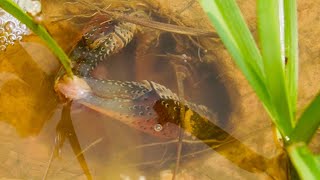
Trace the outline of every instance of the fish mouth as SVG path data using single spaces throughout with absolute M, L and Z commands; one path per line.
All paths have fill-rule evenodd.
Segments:
M 66 75 L 65 74 L 62 78 L 58 78 L 55 83 L 54 88 L 55 91 L 61 96 L 67 99 L 72 100 L 76 100 L 84 98 L 88 95 L 87 94 L 91 92 L 91 88 L 90 87 L 83 79 L 76 76 L 70 77 Z

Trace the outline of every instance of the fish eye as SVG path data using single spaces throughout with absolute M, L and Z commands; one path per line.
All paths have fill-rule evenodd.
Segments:
M 160 132 L 163 128 L 161 124 L 156 124 L 154 125 L 154 129 L 156 132 Z

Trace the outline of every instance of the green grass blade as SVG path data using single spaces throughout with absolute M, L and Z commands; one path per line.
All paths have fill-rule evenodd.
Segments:
M 250 66 L 257 74 L 263 80 L 264 76 L 263 71 L 263 66 L 261 56 L 252 36 L 245 22 L 239 9 L 234 0 L 227 1 L 219 0 L 211 1 L 213 0 L 203 0 L 199 2 L 201 2 L 202 6 L 207 13 L 211 21 L 215 26 L 220 36 L 228 49 L 235 58 L 236 61 L 241 67 L 246 66 Z M 250 58 L 250 60 L 245 60 L 246 57 Z M 242 59 L 239 61 L 236 59 Z
M 278 128 L 283 136 L 291 134 L 292 128 L 292 124 L 293 114 L 291 109 L 289 105 L 289 100 L 287 90 L 287 85 L 285 79 L 284 67 L 284 63 L 281 57 L 280 32 L 279 4 L 279 0 L 258 0 L 258 27 L 260 44 L 261 48 L 262 58 L 263 59 L 266 77 L 266 83 L 268 90 L 270 94 L 271 102 L 274 107 L 276 115 L 275 121 Z
M 281 109 L 286 109 L 286 116 L 281 118 L 289 121 L 279 121 L 279 110 L 276 115 L 276 110 L 271 103 L 270 93 L 266 86 L 266 80 L 262 58 L 254 40 L 248 28 L 236 3 L 234 0 L 201 0 L 200 2 L 203 8 L 206 12 L 217 31 L 223 42 L 233 57 L 236 63 L 247 79 L 268 111 L 280 131 L 283 135 L 289 134 L 292 129 L 290 122 L 291 117 L 288 109 L 287 100 L 285 100 L 285 103 L 281 102 L 280 105 L 286 104 L 287 109 L 280 106 Z M 282 87 L 284 87 L 284 71 L 280 69 L 282 77 Z M 281 95 L 285 94 L 285 90 L 283 90 Z M 279 103 L 283 96 L 276 102 Z M 280 55 L 280 44 L 279 46 L 279 57 Z M 278 87 L 277 92 L 281 90 Z
M 306 144 L 302 143 L 298 143 L 300 144 L 295 144 L 291 145 L 288 147 L 288 151 L 290 158 L 296 169 L 301 179 L 310 180 L 315 180 L 319 179 L 320 175 L 320 163 L 319 158 L 318 158 L 311 153 Z
M 297 99 L 298 85 L 298 39 L 297 16 L 297 5 L 296 0 L 284 0 L 284 12 L 285 34 L 285 55 L 287 63 L 286 68 L 286 74 L 287 84 L 291 108 L 294 112 L 293 113 L 294 118 L 292 119 L 295 120 L 295 115 Z M 292 122 L 293 124 L 296 122 Z
M 297 142 L 303 142 L 308 143 L 311 139 L 317 130 L 320 125 L 320 91 L 316 97 L 305 110 L 299 119 L 296 126 L 295 127 L 290 138 L 290 141 L 294 143 Z
M 200 2 L 203 8 L 206 12 L 208 14 L 209 18 L 215 27 L 219 35 L 227 48 L 233 57 L 236 63 L 257 93 L 259 97 L 267 107 L 270 107 L 269 96 L 264 84 L 263 66 L 261 57 L 259 52 L 247 26 L 246 25 L 238 8 L 234 0 L 227 1 L 221 0 L 201 0 Z
M 28 15 L 19 7 L 13 1 L 9 0 L 1 0 L 0 3 L 0 7 L 12 15 L 27 26 L 30 29 L 41 38 L 43 39 L 48 46 L 55 54 L 57 56 L 64 67 L 65 68 L 68 75 L 71 76 L 73 75 L 71 69 L 70 63 L 70 59 L 68 57 L 46 30 L 42 25 L 38 24 L 35 23 L 32 18 Z

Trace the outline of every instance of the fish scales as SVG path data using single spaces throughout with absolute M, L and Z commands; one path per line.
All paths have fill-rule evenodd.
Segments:
M 107 21 L 94 26 L 90 30 L 83 35 L 81 39 L 76 45 L 70 53 L 70 57 L 72 61 L 74 75 L 85 77 L 89 77 L 91 72 L 95 69 L 100 62 L 104 61 L 124 48 L 127 44 L 131 42 L 137 30 L 136 25 L 131 23 L 114 21 Z

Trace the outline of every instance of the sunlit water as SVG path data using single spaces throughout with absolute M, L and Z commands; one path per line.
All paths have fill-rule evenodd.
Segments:
M 47 170 L 47 179 L 82 179 L 88 177 L 81 167 L 85 164 L 89 167 L 90 174 L 95 179 L 136 179 L 140 178 L 153 179 L 171 179 L 175 169 L 179 143 L 178 138 L 169 140 L 155 137 L 132 128 L 112 117 L 107 117 L 77 103 L 73 103 L 71 109 L 71 117 L 75 132 L 78 138 L 85 160 L 80 163 L 72 149 L 73 143 L 67 139 L 59 150 L 59 157 L 55 157 L 50 161 L 54 147 L 56 135 L 56 130 L 61 118 L 62 105 L 53 89 L 55 75 L 58 69 L 58 63 L 56 59 L 37 37 L 29 36 L 22 42 L 9 47 L 5 52 L 0 55 L 0 130 L 1 146 L 0 159 L 1 163 L 0 170 L 1 177 L 24 179 L 41 179 Z M 163 85 L 178 95 L 184 92 L 184 99 L 190 102 L 205 106 L 216 115 L 215 123 L 227 132 L 232 134 L 240 129 L 245 133 L 240 134 L 241 142 L 222 143 L 217 151 L 195 137 L 192 142 L 183 140 L 180 161 L 180 165 L 177 172 L 181 179 L 219 179 L 228 178 L 241 179 L 274 178 L 283 177 L 282 173 L 276 173 L 279 167 L 286 169 L 282 166 L 281 159 L 277 161 L 274 156 L 277 152 L 269 152 L 269 157 L 262 153 L 261 147 L 274 146 L 274 142 L 269 142 L 264 139 L 255 139 L 260 135 L 268 135 L 272 141 L 272 133 L 267 121 L 263 128 L 255 129 L 255 124 L 248 128 L 246 123 L 241 127 L 235 127 L 229 118 L 233 112 L 232 103 L 225 82 L 221 77 L 221 71 L 214 65 L 213 52 L 199 46 L 191 41 L 187 36 L 177 35 L 167 32 L 160 32 L 147 28 L 142 28 L 143 35 L 138 33 L 130 44 L 119 53 L 99 65 L 93 73 L 95 77 L 125 81 L 134 81 L 149 80 Z M 51 23 L 50 16 L 60 16 L 71 12 L 77 16 L 81 11 L 77 7 L 61 6 L 43 2 L 45 6 L 55 7 L 48 9 L 44 8 L 43 12 L 45 16 L 44 22 L 51 33 L 68 52 L 74 46 L 90 19 L 86 18 L 79 18 Z M 250 160 L 253 155 L 267 158 L 266 164 L 260 166 L 261 161 Z M 153 18 L 159 21 L 168 22 L 167 18 L 154 13 Z M 185 80 L 181 81 L 177 76 L 180 72 L 185 75 Z M 178 88 L 179 80 L 183 86 L 183 90 Z M 155 43 L 149 43 L 150 38 Z M 189 59 L 186 63 L 184 58 Z M 196 38 L 192 39 L 197 42 Z

